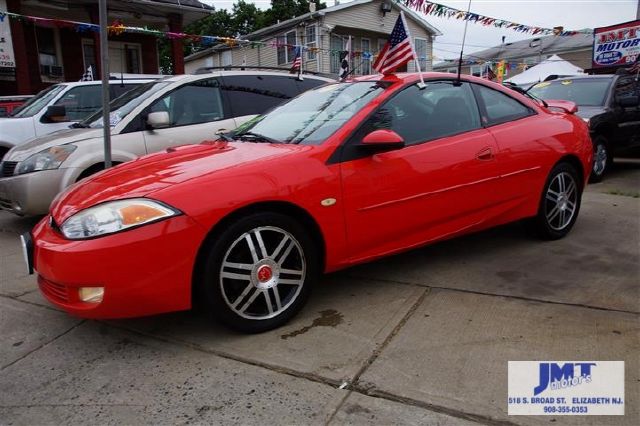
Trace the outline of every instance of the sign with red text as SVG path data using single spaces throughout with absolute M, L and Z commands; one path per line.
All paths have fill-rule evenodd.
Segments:
M 592 64 L 593 68 L 598 68 L 616 66 L 629 66 L 635 62 L 640 52 L 640 20 L 636 20 L 625 23 L 604 27 L 594 29 L 593 62 Z

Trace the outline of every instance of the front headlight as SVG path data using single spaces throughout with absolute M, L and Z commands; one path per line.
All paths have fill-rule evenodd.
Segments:
M 36 171 L 56 169 L 62 164 L 77 147 L 74 145 L 63 145 L 59 146 L 55 146 L 34 154 L 18 164 L 16 170 L 16 174 L 23 174 Z
M 141 198 L 107 202 L 84 210 L 68 218 L 61 226 L 61 231 L 67 239 L 86 239 L 118 232 L 180 214 L 178 210 L 173 209 L 159 202 Z

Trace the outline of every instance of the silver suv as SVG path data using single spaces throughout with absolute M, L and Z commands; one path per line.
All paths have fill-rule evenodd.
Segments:
M 174 76 L 141 85 L 112 102 L 110 117 L 112 140 L 112 158 L 115 164 L 131 160 L 146 154 L 160 151 L 174 146 L 196 143 L 216 137 L 216 133 L 230 131 L 259 114 L 302 92 L 334 80 L 316 76 L 305 76 L 303 80 L 282 72 L 223 71 L 207 74 Z M 31 141 L 9 150 L 0 166 L 0 208 L 21 215 L 45 214 L 55 196 L 70 185 L 104 168 L 102 112 L 98 112 L 70 128 Z

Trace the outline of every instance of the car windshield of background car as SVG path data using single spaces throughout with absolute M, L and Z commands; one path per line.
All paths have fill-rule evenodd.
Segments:
M 36 114 L 49 104 L 51 100 L 61 92 L 66 87 L 63 85 L 55 85 L 43 90 L 24 104 L 16 111 L 11 116 L 11 118 L 22 118 L 31 117 Z
M 604 105 L 606 94 L 612 80 L 610 79 L 565 79 L 551 82 L 541 82 L 534 86 L 530 91 L 535 97 L 546 100 L 566 100 L 571 101 L 580 106 L 600 106 Z
M 159 81 L 144 84 L 139 86 L 117 98 L 110 103 L 110 126 L 114 127 L 132 111 L 143 102 L 155 93 L 169 85 L 169 82 Z M 100 109 L 80 123 L 80 127 L 103 128 L 102 109 Z

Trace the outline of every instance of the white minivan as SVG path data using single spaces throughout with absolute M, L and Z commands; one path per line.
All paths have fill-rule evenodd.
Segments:
M 111 148 L 113 164 L 125 162 L 146 154 L 160 151 L 180 145 L 198 143 L 207 139 L 218 139 L 217 133 L 231 131 L 254 117 L 307 90 L 336 80 L 307 74 L 302 81 L 287 72 L 222 71 L 208 74 L 174 76 L 144 84 L 128 92 L 110 104 Z M 70 185 L 104 168 L 103 116 L 100 110 L 69 128 L 25 143 L 10 150 L 0 164 L 0 209 L 20 215 L 34 215 L 46 213 L 53 198 Z
M 55 84 L 42 91 L 30 99 L 9 117 L 0 117 L 0 160 L 9 149 L 31 139 L 49 134 L 61 129 L 68 128 L 70 124 L 81 120 L 101 108 L 102 100 L 101 81 L 88 81 L 84 82 L 70 82 Z M 110 81 L 110 98 L 114 99 L 139 85 L 150 81 L 161 76 L 131 75 L 116 79 L 114 75 Z

